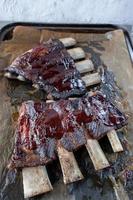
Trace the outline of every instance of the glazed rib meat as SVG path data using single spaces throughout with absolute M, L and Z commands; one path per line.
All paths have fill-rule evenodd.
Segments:
M 18 124 L 16 129 L 15 144 L 14 151 L 11 160 L 10 166 L 15 167 L 34 166 L 48 163 L 49 162 L 56 158 L 56 153 L 58 144 L 62 145 L 66 149 L 69 151 L 75 150 L 81 146 L 85 144 L 88 137 L 98 139 L 102 137 L 110 130 L 120 128 L 127 123 L 127 118 L 111 103 L 106 99 L 102 93 L 97 92 L 92 97 L 87 93 L 84 97 L 72 100 L 61 100 L 54 102 L 49 103 L 41 102 L 28 101 L 23 103 L 20 109 Z
M 28 51 L 16 58 L 8 68 L 6 68 L 6 72 L 9 72 L 12 76 L 12 77 L 16 78 L 20 75 L 26 79 L 24 80 L 30 81 L 30 82 L 46 92 L 56 98 L 64 98 L 69 97 L 75 95 L 81 95 L 85 93 L 86 89 L 85 84 L 82 80 L 80 74 L 76 68 L 75 65 L 73 58 L 71 57 L 65 48 L 63 44 L 63 43 L 56 39 L 54 39 L 41 44 L 34 48 Z

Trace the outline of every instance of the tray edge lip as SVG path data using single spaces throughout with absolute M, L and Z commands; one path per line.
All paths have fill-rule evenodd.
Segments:
M 4 40 L 1 39 L 2 38 L 2 34 L 6 31 L 17 26 L 26 26 L 42 28 L 46 27 L 50 28 L 65 28 L 63 29 L 71 28 L 89 29 L 93 30 L 104 29 L 110 29 L 110 31 L 121 29 L 122 30 L 125 37 L 125 41 L 127 45 L 127 47 L 129 54 L 131 62 L 132 64 L 133 62 L 133 60 L 131 54 L 130 50 L 131 51 L 132 49 L 132 55 L 133 53 L 133 43 L 130 35 L 128 31 L 124 25 L 112 24 L 103 24 L 99 23 L 95 24 L 91 23 L 92 24 L 86 23 L 52 23 L 32 22 L 27 22 L 17 21 L 19 22 L 14 22 L 8 23 L 1 28 L 0 30 L 0 42 Z M 128 43 L 127 41 L 128 39 Z
M 17 21 L 19 22 L 14 22 L 8 23 L 1 28 L 0 31 L 0 37 L 6 29 L 12 28 L 16 26 L 26 26 L 41 27 L 39 28 L 44 27 L 50 27 L 57 28 L 55 27 L 62 28 L 87 28 L 87 29 L 89 28 L 93 30 L 94 28 L 99 29 L 104 29 L 106 28 L 114 30 L 119 29 L 121 29 L 129 38 L 133 49 L 133 46 L 131 38 L 129 33 L 125 27 L 124 25 L 112 24 L 97 24 L 81 23 L 44 23 L 38 22 L 40 23 L 36 22 L 25 22 L 19 21 L 21 22 Z
M 112 30 L 121 29 L 124 31 L 122 32 L 127 32 L 129 34 L 127 30 L 124 26 L 115 24 L 96 24 L 80 23 L 81 24 L 73 23 L 42 23 L 38 22 L 40 23 L 34 22 L 11 22 L 13 23 L 8 23 L 1 28 L 0 31 L 0 35 L 7 29 L 12 28 L 16 26 L 28 26 L 41 28 L 42 27 L 47 27 L 58 28 L 56 27 L 61 28 L 73 28 L 90 29 L 94 30 L 92 29 L 107 29 L 107 28 L 111 30 L 112 28 Z

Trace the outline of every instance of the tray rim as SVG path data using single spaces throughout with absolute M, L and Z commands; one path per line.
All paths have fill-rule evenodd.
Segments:
M 71 23 L 73 24 L 67 23 L 45 23 L 29 22 L 11 22 L 13 23 L 8 23 L 8 24 L 3 26 L 0 30 L 0 38 L 2 34 L 7 30 L 15 27 L 16 26 L 27 26 L 41 28 L 49 28 L 53 29 L 58 28 L 69 29 L 67 28 L 78 29 L 85 29 L 83 30 L 87 29 L 92 31 L 96 30 L 95 31 L 105 30 L 105 31 L 121 29 L 124 33 L 125 34 L 126 34 L 129 39 L 131 43 L 133 49 L 133 45 L 130 35 L 128 31 L 125 27 L 121 25 L 109 24 L 83 24 Z
M 112 31 L 120 29 L 122 30 L 125 37 L 125 39 L 131 62 L 132 64 L 133 62 L 133 43 L 130 35 L 128 31 L 124 25 L 110 24 L 97 24 L 79 23 L 53 23 L 29 22 L 23 22 L 19 21 L 17 22 L 7 23 L 7 24 L 3 26 L 0 30 L 0 41 L 3 41 L 3 35 L 8 33 L 8 31 L 9 31 L 17 26 L 26 26 L 33 27 L 41 29 L 46 28 L 48 28 L 52 30 L 59 29 L 61 28 L 65 30 L 69 29 L 78 30 L 87 30 L 92 32 L 90 33 L 94 33 L 102 31 L 108 32 L 106 31 Z M 133 65 L 132 66 L 133 68 Z

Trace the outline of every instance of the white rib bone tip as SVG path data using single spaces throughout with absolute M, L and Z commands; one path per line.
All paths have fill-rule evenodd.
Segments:
M 18 75 L 17 78 L 17 79 L 21 81 L 25 81 L 25 79 L 22 75 Z
M 55 101 L 53 100 L 47 100 L 46 103 L 53 103 Z
M 82 59 L 85 58 L 85 53 L 83 49 L 79 47 L 75 48 L 74 48 L 67 50 L 68 52 L 74 60 Z
M 17 77 L 11 73 L 9 72 L 7 72 L 3 75 L 7 78 L 12 79 L 17 79 Z
M 37 89 L 39 89 L 40 88 L 38 84 L 33 84 L 32 86 Z
M 80 61 L 75 63 L 76 65 L 77 70 L 81 73 L 86 73 L 94 70 L 94 66 L 91 60 L 87 59 L 86 60 Z
M 63 175 L 63 180 L 65 184 L 67 184 L 77 181 L 82 180 L 84 178 L 80 170 L 77 162 L 73 153 L 68 151 L 60 145 L 58 145 L 58 150 L 57 148 L 59 160 L 60 162 Z
M 111 130 L 113 131 L 109 131 L 107 134 L 107 136 L 109 140 L 111 145 L 114 152 L 119 152 L 123 151 L 123 148 L 121 143 L 119 139 L 115 130 Z
M 4 75 L 5 77 L 9 78 L 13 77 L 12 76 L 10 72 L 6 72 Z
M 46 168 L 45 166 L 39 166 L 35 167 L 27 167 L 22 169 L 23 181 L 24 196 L 25 198 L 29 198 L 34 196 L 48 192 L 49 192 L 54 189 L 53 188 L 49 179 Z
M 85 82 L 86 86 L 87 87 L 97 84 L 101 82 L 101 78 L 99 74 L 97 72 L 95 73 L 86 75 L 82 77 L 82 80 Z
M 87 144 L 85 145 L 92 161 L 95 168 L 95 170 L 100 170 L 104 168 L 109 167 L 110 164 L 109 163 L 105 156 L 105 155 L 98 142 L 96 139 L 92 139 L 90 137 L 87 141 Z
M 64 45 L 66 47 L 70 47 L 75 45 L 76 44 L 76 40 L 74 38 L 68 37 L 70 38 L 61 38 L 60 40 Z

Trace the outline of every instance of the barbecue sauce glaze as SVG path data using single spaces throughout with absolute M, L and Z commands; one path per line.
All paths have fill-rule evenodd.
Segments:
M 86 89 L 85 84 L 82 80 L 80 74 L 76 68 L 75 65 L 73 58 L 69 55 L 63 44 L 63 43 L 56 39 L 54 39 L 41 44 L 34 48 L 26 52 L 20 56 L 16 58 L 8 68 L 6 68 L 6 71 L 17 76 L 20 75 L 24 77 L 27 80 L 33 83 L 38 85 L 38 87 L 46 92 L 56 98 L 64 98 L 69 97 L 75 95 L 81 95 L 85 93 Z
M 60 100 L 55 102 L 49 103 L 29 101 L 23 103 L 21 107 L 18 121 L 18 125 L 16 131 L 16 138 L 14 152 L 12 158 L 11 165 L 16 167 L 31 166 L 35 166 L 41 164 L 45 164 L 51 160 L 55 159 L 57 146 L 61 145 L 70 152 L 78 148 L 82 145 L 85 144 L 88 137 L 98 139 L 102 137 L 110 130 L 120 128 L 126 124 L 127 118 L 111 103 L 106 99 L 102 93 L 98 92 L 93 95 L 94 96 L 90 96 L 87 93 L 84 97 L 72 100 Z

